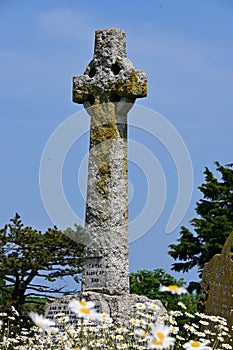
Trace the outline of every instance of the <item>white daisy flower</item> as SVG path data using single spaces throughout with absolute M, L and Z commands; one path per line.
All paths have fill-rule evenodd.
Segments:
M 99 314 L 94 310 L 93 309 L 95 305 L 95 303 L 90 301 L 88 302 L 84 300 L 79 301 L 77 300 L 72 300 L 68 305 L 68 306 L 71 310 L 73 312 L 79 317 L 85 318 L 88 319 L 90 318 L 95 319 L 100 319 L 101 317 L 101 315 Z
M 118 334 L 118 336 L 117 334 L 115 338 L 117 341 L 121 341 L 125 338 L 123 336 Z
M 38 327 L 41 329 L 45 330 L 47 332 L 51 333 L 55 333 L 59 330 L 53 326 L 55 326 L 55 323 L 52 321 L 46 318 L 45 317 L 34 312 L 30 312 L 29 315 L 32 320 L 36 325 Z
M 136 303 L 136 308 L 139 310 L 145 309 L 146 307 L 146 305 L 142 303 L 138 302 L 140 303 Z
M 180 308 L 187 309 L 186 305 L 180 301 L 179 300 L 178 305 L 182 307 Z
M 207 344 L 207 342 L 205 343 L 202 342 L 197 340 L 190 340 L 190 341 L 184 344 L 183 347 L 184 349 L 191 350 L 193 349 L 206 350 L 208 349 Z
M 139 338 L 144 338 L 144 340 L 147 336 L 147 333 L 142 329 L 136 329 L 134 332 L 135 335 L 141 337 Z
M 160 307 L 157 305 L 153 303 L 148 303 L 148 308 L 152 310 L 156 311 L 160 310 Z
M 116 346 L 118 347 L 116 348 L 121 349 L 126 349 L 127 347 L 127 345 L 123 343 Z
M 109 324 L 113 322 L 113 320 L 108 314 L 104 313 L 103 312 L 100 316 L 100 320 L 105 323 L 109 323 Z
M 166 326 L 162 324 L 158 324 L 155 328 L 153 325 L 151 326 L 152 330 L 153 338 L 150 343 L 150 348 L 160 349 L 164 349 L 169 348 L 169 347 L 174 345 L 175 341 L 175 338 L 169 336 L 170 331 L 170 327 Z
M 171 294 L 176 294 L 180 295 L 186 293 L 188 293 L 186 289 L 184 287 L 180 287 L 176 285 L 170 285 L 168 286 L 161 286 L 159 287 L 159 291 L 163 292 L 167 292 L 166 291 L 173 293 Z
M 138 319 L 131 318 L 129 321 L 133 326 L 139 326 L 139 324 L 140 324 Z

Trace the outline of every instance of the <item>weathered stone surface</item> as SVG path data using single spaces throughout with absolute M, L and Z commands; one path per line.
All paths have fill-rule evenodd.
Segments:
M 225 243 L 222 250 L 221 254 L 216 254 L 209 263 L 205 264 L 203 272 L 201 286 L 203 290 L 203 294 L 201 300 L 203 304 L 205 313 L 211 315 L 217 315 L 226 318 L 231 329 L 233 325 L 233 232 L 228 238 Z M 233 337 L 233 332 L 231 332 L 231 333 Z
M 85 238 L 84 243 L 86 247 L 82 283 L 82 291 L 92 291 L 115 295 L 129 293 L 128 232 L 128 173 L 127 150 L 127 114 L 136 98 L 146 96 L 147 90 L 146 74 L 140 70 L 135 70 L 134 66 L 126 57 L 126 47 L 125 32 L 117 28 L 110 28 L 96 31 L 94 57 L 82 76 L 73 77 L 73 102 L 82 103 L 90 116 L 90 143 L 86 208 Z
M 71 299 L 94 301 L 98 312 L 107 313 L 112 317 L 116 311 L 124 322 L 129 315 L 130 311 L 137 302 L 153 303 L 159 306 L 158 317 L 166 312 L 160 300 L 151 300 L 144 296 L 130 295 L 129 290 L 128 241 L 128 174 L 127 151 L 127 114 L 136 98 L 146 96 L 147 90 L 146 75 L 143 71 L 135 70 L 133 65 L 126 57 L 126 49 L 125 32 L 116 28 L 111 28 L 96 31 L 94 58 L 88 66 L 83 76 L 73 77 L 73 101 L 83 104 L 91 118 L 90 129 L 90 150 L 89 155 L 85 234 L 82 240 L 86 247 L 82 280 L 82 292 L 74 296 L 67 296 L 57 299 L 46 308 L 46 317 L 51 318 L 58 312 L 63 312 L 68 315 L 74 324 L 78 319 L 68 308 L 68 304 Z
M 122 320 L 127 320 L 136 303 L 152 303 L 158 306 L 157 316 L 165 315 L 166 311 L 162 304 L 159 300 L 151 300 L 144 296 L 140 296 L 132 294 L 127 294 L 119 296 L 114 295 L 114 296 L 101 293 L 89 292 L 82 292 L 84 293 L 79 293 L 74 296 L 70 295 L 59 298 L 49 304 L 46 310 L 45 316 L 48 318 L 53 319 L 58 312 L 62 312 L 70 317 L 70 319 L 74 324 L 78 318 L 74 313 L 69 310 L 68 305 L 69 302 L 74 299 L 79 300 L 94 301 L 97 312 L 101 313 L 105 313 L 113 317 L 116 311 Z
M 109 28 L 96 31 L 95 40 L 94 58 L 87 67 L 83 75 L 74 77 L 73 80 L 73 102 L 84 104 L 85 107 L 95 104 L 99 104 L 105 102 L 119 102 L 121 98 L 125 98 L 131 102 L 140 97 L 145 97 L 147 93 L 147 85 L 146 74 L 140 70 L 135 70 L 134 66 L 126 57 L 126 36 L 125 32 L 117 28 Z

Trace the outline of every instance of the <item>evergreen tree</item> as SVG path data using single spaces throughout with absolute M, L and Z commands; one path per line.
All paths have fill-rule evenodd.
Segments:
M 203 198 L 197 203 L 196 210 L 198 217 L 191 220 L 190 222 L 194 229 L 194 233 L 185 227 L 181 227 L 180 237 L 178 240 L 179 244 L 171 244 L 169 254 L 176 260 L 184 261 L 172 264 L 172 270 L 187 272 L 194 267 L 197 266 L 201 276 L 201 274 L 205 263 L 209 262 L 214 255 L 220 253 L 225 242 L 230 233 L 233 231 L 233 164 L 228 164 L 224 167 L 217 162 L 215 162 L 216 168 L 220 175 L 220 180 L 207 168 L 205 168 L 205 183 L 200 186 L 199 188 L 203 195 Z
M 81 273 L 83 246 L 77 243 L 55 227 L 49 229 L 44 233 L 23 225 L 19 215 L 17 213 L 4 228 L 0 229 L 0 279 L 6 283 L 0 283 L 0 291 L 2 296 L 7 300 L 14 303 L 20 312 L 23 306 L 29 299 L 32 303 L 32 296 L 41 297 L 47 297 L 57 293 L 63 293 L 63 288 L 57 288 L 53 282 L 51 287 L 46 283 L 35 282 L 36 277 L 42 277 L 44 281 L 54 282 L 58 278 L 62 278 L 66 276 L 71 276 L 77 280 L 77 274 Z M 74 235 L 79 235 L 82 229 L 76 225 L 76 231 Z

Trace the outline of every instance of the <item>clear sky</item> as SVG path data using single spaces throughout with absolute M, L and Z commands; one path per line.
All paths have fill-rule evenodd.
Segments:
M 0 54 L 0 113 L 1 173 L 0 190 L 1 200 L 0 221 L 1 227 L 18 212 L 26 225 L 43 230 L 53 225 L 43 206 L 39 185 L 39 167 L 43 150 L 52 132 L 67 118 L 83 107 L 72 102 L 72 75 L 81 75 L 93 56 L 94 34 L 96 29 L 111 27 L 119 27 L 127 32 L 127 55 L 137 69 L 143 69 L 148 75 L 148 97 L 137 101 L 137 104 L 157 111 L 167 119 L 181 135 L 189 151 L 194 173 L 194 188 L 190 205 L 180 225 L 169 235 L 164 232 L 175 201 L 177 192 L 177 174 L 175 165 L 166 149 L 158 141 L 134 129 L 130 130 L 130 137 L 148 148 L 157 157 L 166 177 L 167 187 L 167 195 L 164 209 L 156 224 L 142 237 L 130 245 L 130 267 L 131 271 L 161 267 L 169 272 L 173 260 L 167 255 L 168 245 L 174 243 L 179 236 L 179 227 L 183 225 L 188 226 L 195 213 L 195 203 L 201 197 L 197 188 L 203 181 L 203 172 L 205 165 L 214 171 L 214 161 L 218 161 L 222 164 L 232 163 L 233 97 L 233 0 L 188 0 L 106 1 L 52 0 L 48 1 L 10 0 L 0 0 L 0 35 L 1 39 Z M 65 162 L 63 171 L 64 191 L 69 203 L 79 216 L 83 217 L 85 204 L 77 188 L 77 175 L 81 160 L 81 155 L 86 155 L 88 147 L 88 134 L 72 147 Z M 132 184 L 133 194 L 130 205 L 130 220 L 136 217 L 146 203 L 146 183 L 147 175 L 142 173 L 136 165 L 132 163 L 129 169 L 129 177 Z M 195 273 L 174 275 L 189 280 L 195 277 Z

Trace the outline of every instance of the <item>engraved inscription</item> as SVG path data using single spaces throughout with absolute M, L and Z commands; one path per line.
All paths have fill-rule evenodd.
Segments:
M 105 285 L 106 279 L 106 269 L 102 258 L 87 258 L 85 264 L 85 270 L 83 273 L 82 281 L 83 285 L 87 287 L 90 286 L 93 288 L 100 288 Z

